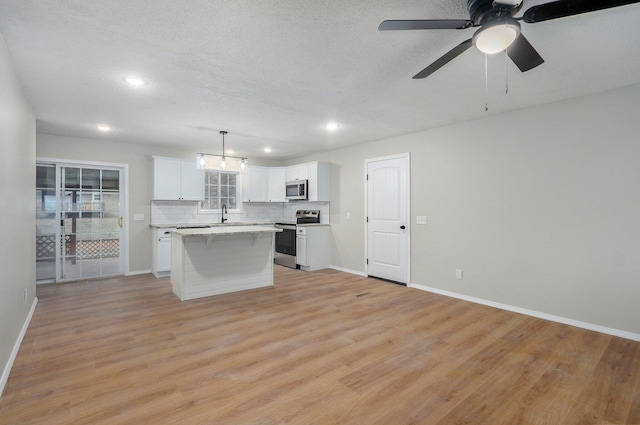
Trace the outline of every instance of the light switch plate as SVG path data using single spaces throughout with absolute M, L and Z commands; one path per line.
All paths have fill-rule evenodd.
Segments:
M 416 224 L 421 225 L 426 225 L 427 223 L 427 217 L 425 216 L 416 216 Z
M 140 214 L 134 214 L 133 218 L 135 222 L 136 221 L 144 221 L 144 214 L 142 213 L 138 213 Z

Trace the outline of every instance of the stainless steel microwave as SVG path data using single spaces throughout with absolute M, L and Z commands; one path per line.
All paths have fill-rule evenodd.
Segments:
M 286 200 L 308 200 L 308 180 L 294 180 L 286 183 Z

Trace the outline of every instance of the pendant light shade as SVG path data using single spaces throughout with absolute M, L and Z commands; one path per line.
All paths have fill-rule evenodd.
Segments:
M 219 132 L 222 136 L 222 154 L 220 155 L 204 153 L 199 153 L 197 163 L 198 169 L 214 169 L 234 171 L 244 171 L 248 166 L 248 159 L 244 157 L 228 156 L 226 155 L 225 136 L 228 132 L 223 130 Z

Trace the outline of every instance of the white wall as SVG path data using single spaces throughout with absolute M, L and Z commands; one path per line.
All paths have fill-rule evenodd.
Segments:
M 640 335 L 640 322 L 637 303 L 640 298 L 640 186 L 640 84 L 587 97 L 565 101 L 320 154 L 294 159 L 290 163 L 317 160 L 332 162 L 332 265 L 347 269 L 364 272 L 364 159 L 411 151 L 411 174 L 412 223 L 417 215 L 427 215 L 427 226 L 411 225 L 411 283 Z M 455 280 L 456 268 L 464 269 L 464 280 Z
M 0 159 L 2 163 L 0 170 L 0 269 L 0 370 L 0 394 L 4 388 L 17 347 L 35 301 L 35 117 L 24 97 L 12 67 L 10 56 L 2 36 L 0 34 Z M 27 293 L 26 303 L 24 299 L 25 289 Z

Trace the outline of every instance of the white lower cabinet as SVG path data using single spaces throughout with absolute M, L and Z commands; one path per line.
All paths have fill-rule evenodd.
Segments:
M 157 229 L 153 231 L 152 250 L 152 273 L 157 278 L 169 276 L 171 271 L 171 229 Z
M 296 261 L 302 270 L 311 271 L 328 268 L 330 264 L 330 248 L 329 244 L 330 234 L 330 226 L 326 225 L 314 225 L 304 226 L 298 225 L 296 228 Z

